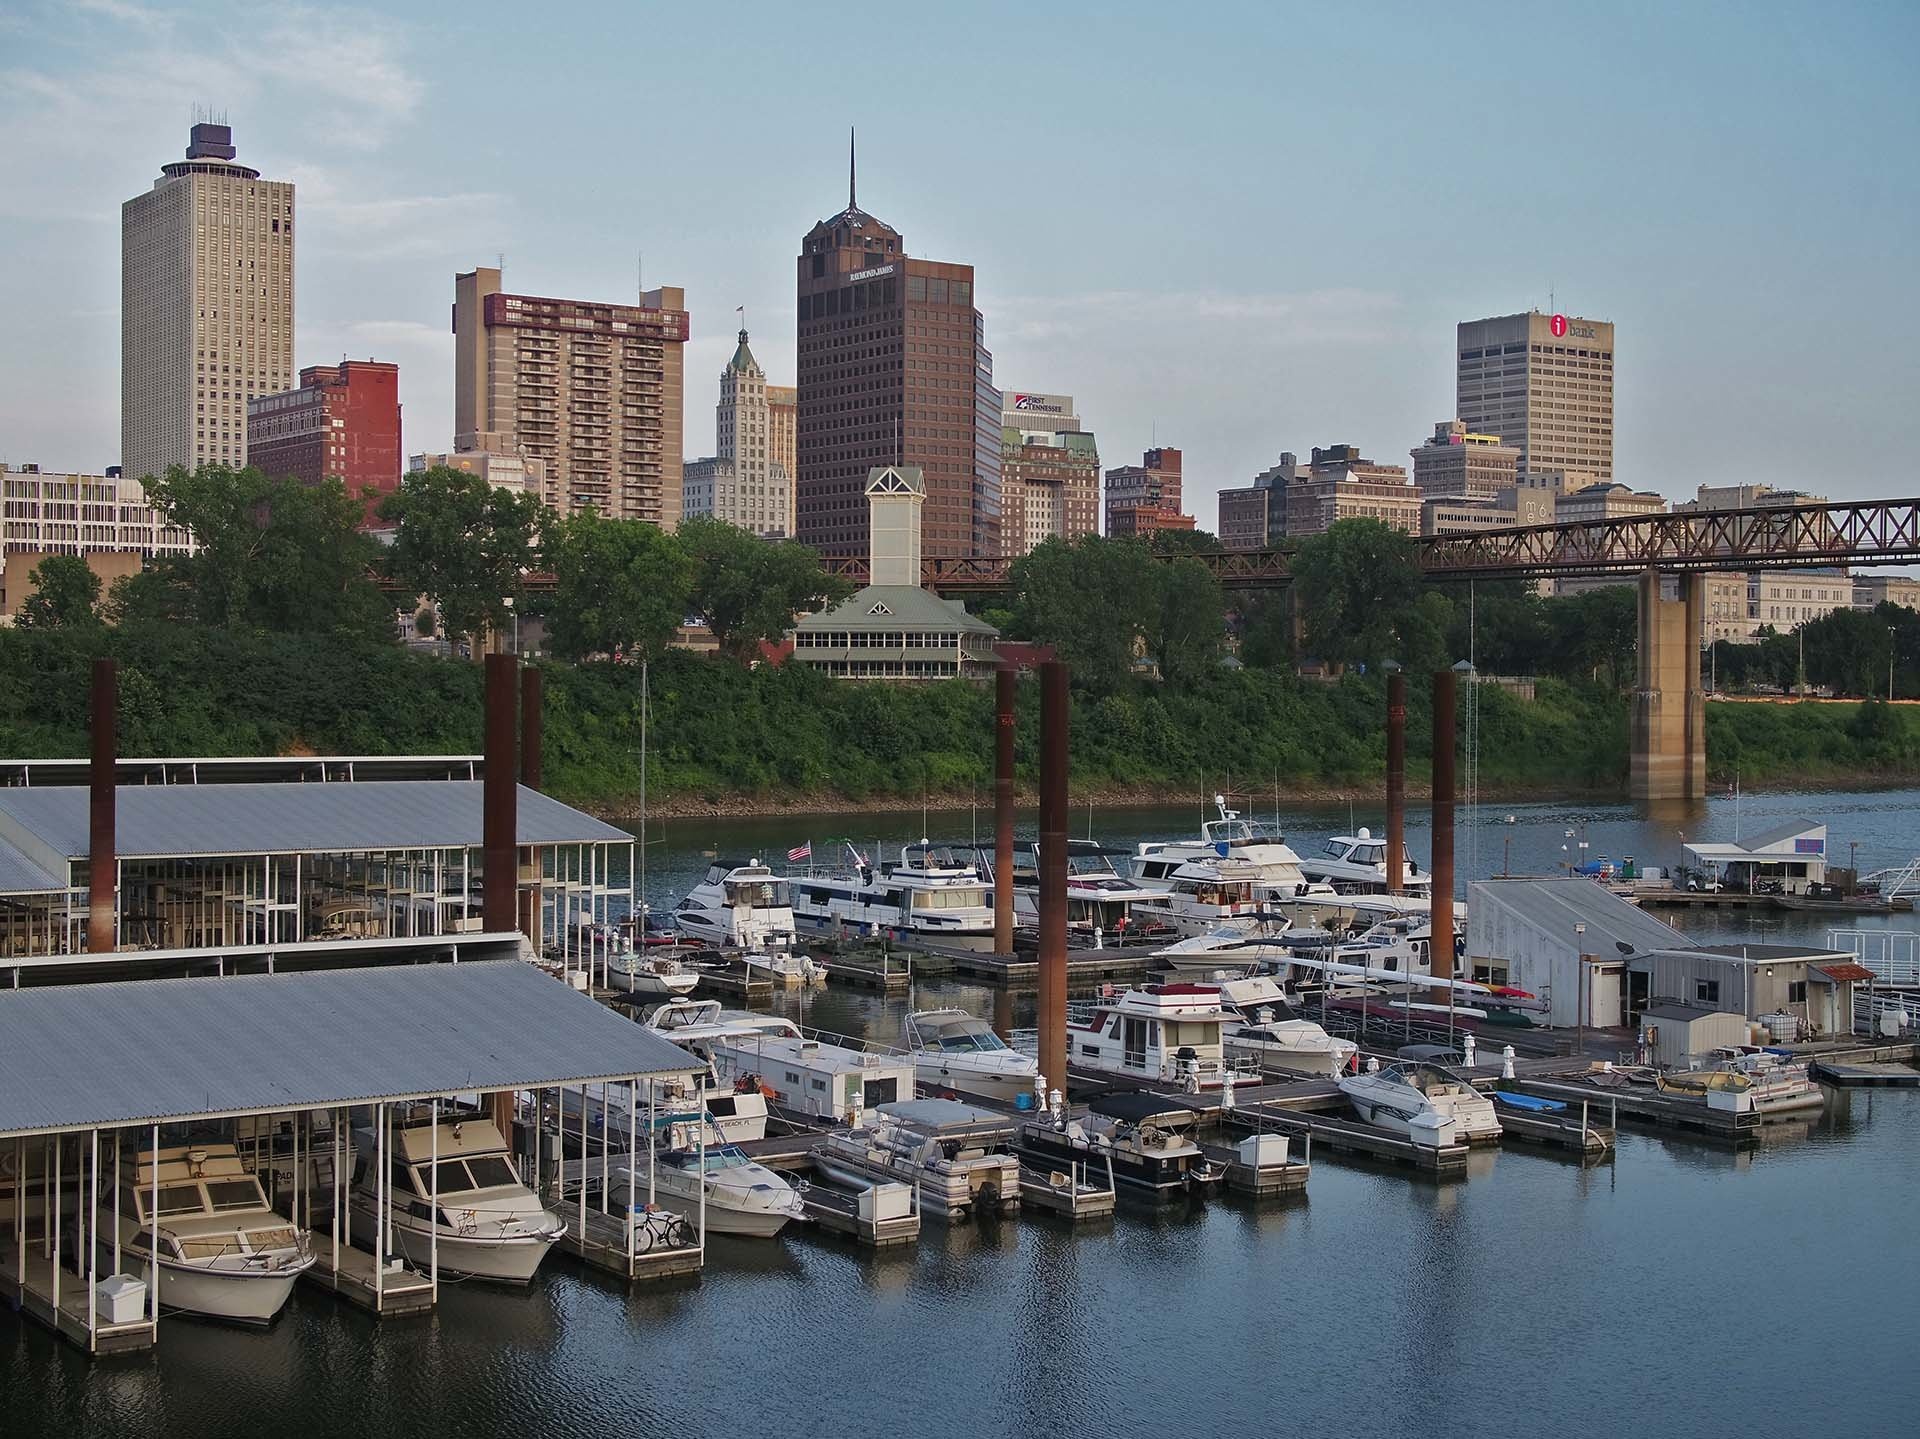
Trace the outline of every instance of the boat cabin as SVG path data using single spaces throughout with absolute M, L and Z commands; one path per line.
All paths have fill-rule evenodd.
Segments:
M 1222 1007 L 1220 988 L 1211 984 L 1173 983 L 1146 986 L 1099 1003 L 1089 1024 L 1068 1026 L 1069 1063 L 1080 1068 L 1176 1084 L 1188 1089 L 1213 1088 L 1251 1078 L 1243 1066 L 1226 1058 L 1222 1028 L 1237 1017 Z
M 245 1170 L 235 1148 L 227 1143 L 142 1151 L 123 1164 L 121 1196 L 122 1224 L 128 1229 L 124 1243 L 141 1253 L 151 1249 L 151 1228 L 157 1213 L 163 1259 L 198 1260 L 299 1249 L 298 1235 L 289 1220 L 274 1212 L 256 1177 Z
M 797 1036 L 760 1034 L 718 1037 L 704 1043 L 721 1082 L 736 1083 L 751 1078 L 765 1097 L 789 1110 L 815 1118 L 849 1123 L 860 1110 L 915 1097 L 915 1069 L 910 1056 L 867 1052 Z

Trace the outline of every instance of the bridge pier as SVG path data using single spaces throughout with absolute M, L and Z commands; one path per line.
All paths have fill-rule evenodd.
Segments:
M 1706 794 L 1705 699 L 1700 676 L 1700 643 L 1704 612 L 1705 576 L 1697 572 L 1669 576 L 1648 568 L 1638 583 L 1638 670 L 1631 721 L 1630 796 L 1635 800 L 1702 800 Z

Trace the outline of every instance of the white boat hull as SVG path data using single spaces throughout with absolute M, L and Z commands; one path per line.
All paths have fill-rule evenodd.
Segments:
M 466 1236 L 442 1231 L 438 1234 L 437 1257 L 440 1274 L 522 1285 L 529 1284 L 556 1239 L 538 1235 L 502 1237 Z M 390 1250 L 422 1274 L 430 1272 L 436 1249 L 431 1232 L 404 1214 L 395 1213 L 390 1222 Z M 352 1213 L 353 1237 L 370 1245 L 374 1243 L 374 1215 L 365 1204 L 355 1204 Z
M 940 1056 L 929 1057 L 916 1053 L 913 1060 L 918 1084 L 938 1089 L 946 1089 L 1011 1105 L 1023 1094 L 1033 1095 L 1038 1065 L 1030 1069 L 976 1070 Z
M 789 1187 L 783 1195 L 761 1196 L 752 1191 L 715 1183 L 707 1187 L 704 1220 L 709 1233 L 741 1237 L 774 1238 L 790 1223 L 805 1217 L 799 1196 Z M 698 1227 L 702 1221 L 700 1194 L 683 1171 L 661 1169 L 654 1174 L 652 1201 L 648 1200 L 648 1177 L 644 1168 L 632 1178 L 636 1205 L 654 1202 Z M 610 1180 L 610 1197 L 625 1204 L 627 1192 L 626 1170 L 617 1170 Z
M 1237 1041 L 1229 1036 L 1225 1044 L 1229 1056 L 1250 1058 L 1265 1070 L 1277 1070 L 1323 1078 L 1338 1078 L 1357 1049 L 1351 1042 L 1332 1038 L 1318 1044 L 1285 1045 L 1272 1042 Z
M 162 1262 L 159 1295 L 163 1311 L 183 1312 L 230 1322 L 264 1325 L 272 1322 L 286 1304 L 298 1276 L 311 1266 L 312 1259 L 303 1257 L 274 1270 L 224 1271 L 167 1262 Z M 122 1245 L 119 1270 L 145 1282 L 149 1279 L 147 1260 Z M 101 1245 L 98 1262 L 104 1278 L 113 1261 L 112 1248 Z
M 700 975 L 691 971 L 668 975 L 645 973 L 628 973 L 614 967 L 608 975 L 613 989 L 640 997 L 669 999 L 687 996 L 698 986 Z

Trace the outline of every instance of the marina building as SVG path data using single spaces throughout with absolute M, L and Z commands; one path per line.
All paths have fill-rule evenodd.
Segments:
M 1141 465 L 1120 466 L 1105 472 L 1105 533 L 1110 537 L 1148 537 L 1161 530 L 1194 530 L 1195 519 L 1182 511 L 1182 451 L 1169 447 L 1154 447 L 1144 452 Z
M 682 289 L 668 286 L 643 293 L 637 305 L 548 298 L 504 293 L 500 269 L 482 267 L 456 276 L 453 321 L 455 344 L 455 450 L 531 456 L 544 464 L 544 502 L 563 514 L 591 507 L 608 518 L 643 520 L 671 530 L 681 515 L 683 451 L 683 351 L 690 327 Z
M 774 456 L 770 410 L 765 375 L 751 352 L 746 329 L 739 331 L 736 351 L 721 374 L 721 391 L 716 413 L 716 455 L 686 463 L 683 474 L 682 514 L 707 515 L 765 537 L 787 536 L 793 496 L 790 475 Z
M 1456 414 L 1467 431 L 1496 438 L 1518 451 L 1518 471 L 1523 474 L 1551 476 L 1564 490 L 1613 479 L 1614 326 L 1609 322 L 1535 311 L 1458 324 Z
M 920 516 L 926 499 L 923 477 L 914 469 L 883 465 L 870 474 L 865 495 L 871 510 L 870 584 L 834 606 L 798 621 L 793 633 L 792 660 L 842 678 L 901 682 L 990 677 L 996 666 L 994 627 L 920 586 L 922 559 Z
M 237 468 L 247 463 L 247 402 L 256 396 L 284 391 L 293 384 L 294 314 L 294 186 L 237 163 L 230 126 L 195 123 L 184 160 L 168 163 L 150 190 L 125 202 L 122 209 L 122 469 L 134 479 L 163 475 L 169 467 L 221 463 Z
M 1438 423 L 1430 440 L 1410 452 L 1413 460 L 1412 481 L 1424 498 L 1491 499 L 1502 492 L 1515 489 L 1518 483 L 1519 448 L 1503 443 L 1497 435 L 1473 433 L 1463 421 L 1456 419 Z
M 31 575 L 44 558 L 55 554 L 85 556 L 106 587 L 119 576 L 138 572 L 144 561 L 163 555 L 189 553 L 194 545 L 186 529 L 168 523 L 148 501 L 143 484 L 114 470 L 102 475 L 42 472 L 37 465 L 0 466 L 0 616 L 10 616 L 32 590 Z
M 1001 407 L 975 291 L 973 266 L 910 257 L 902 233 L 858 207 L 851 164 L 846 209 L 816 223 L 804 236 L 797 262 L 796 537 L 830 557 L 856 558 L 868 552 L 867 478 L 880 466 L 922 475 L 925 501 L 925 554 L 932 559 L 998 558 L 1002 554 Z
M 387 362 L 344 360 L 338 365 L 304 367 L 297 388 L 252 398 L 247 404 L 247 440 L 250 464 L 269 475 L 290 477 L 310 486 L 332 477 L 342 480 L 350 496 L 366 498 L 366 520 L 372 524 L 378 501 L 398 487 L 401 473 L 401 419 L 397 365 Z

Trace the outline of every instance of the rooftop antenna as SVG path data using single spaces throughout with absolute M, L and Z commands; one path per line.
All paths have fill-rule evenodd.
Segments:
M 503 274 L 504 270 L 504 252 L 497 252 L 496 261 L 496 266 Z
M 849 198 L 848 207 L 849 211 L 856 210 L 856 166 L 855 133 L 854 128 L 850 126 L 849 133 Z

